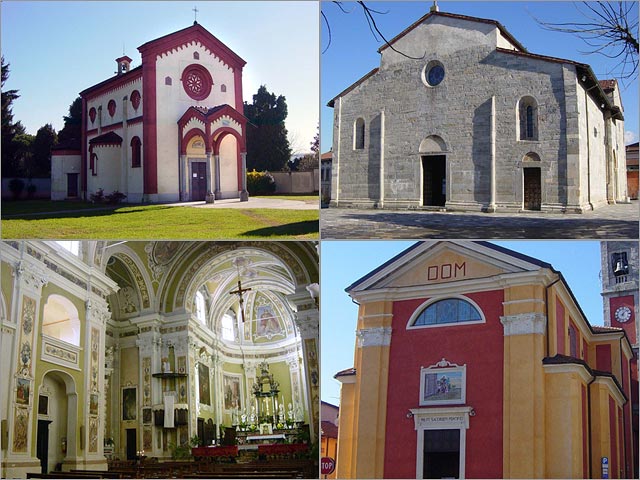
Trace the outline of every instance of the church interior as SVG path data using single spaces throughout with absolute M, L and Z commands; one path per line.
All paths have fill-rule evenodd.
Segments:
M 319 395 L 318 334 L 319 276 L 317 242 L 37 241 L 7 241 L 0 243 L 1 275 L 0 401 L 2 478 L 266 478 L 318 478 Z

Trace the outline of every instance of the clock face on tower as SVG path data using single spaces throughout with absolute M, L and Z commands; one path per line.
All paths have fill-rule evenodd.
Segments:
M 624 323 L 628 322 L 631 318 L 631 313 L 632 313 L 630 308 L 626 306 L 621 306 L 616 309 L 614 314 L 614 318 L 620 323 Z

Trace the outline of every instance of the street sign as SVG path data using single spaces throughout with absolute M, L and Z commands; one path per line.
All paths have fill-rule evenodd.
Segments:
M 322 457 L 321 462 L 321 474 L 326 475 L 328 475 L 334 472 L 335 468 L 335 461 L 333 458 L 329 457 Z
M 608 479 L 609 477 L 609 466 L 608 457 L 602 457 L 601 462 L 601 467 L 602 473 L 601 478 L 604 479 Z

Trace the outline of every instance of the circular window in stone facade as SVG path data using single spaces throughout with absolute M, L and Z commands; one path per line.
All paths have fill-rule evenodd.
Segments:
M 203 100 L 209 96 L 213 83 L 211 76 L 207 69 L 200 65 L 190 65 L 184 70 L 181 78 L 185 92 L 194 100 Z
M 115 113 L 116 109 L 116 103 L 113 99 L 108 102 L 108 111 L 110 116 L 113 117 Z
M 136 110 L 139 108 L 141 97 L 141 96 L 139 92 L 140 91 L 134 90 L 131 94 L 130 100 L 134 109 Z
M 440 84 L 444 80 L 445 76 L 445 71 L 444 67 L 442 63 L 434 60 L 428 63 L 424 68 L 422 72 L 422 80 L 425 85 L 430 87 L 434 87 Z

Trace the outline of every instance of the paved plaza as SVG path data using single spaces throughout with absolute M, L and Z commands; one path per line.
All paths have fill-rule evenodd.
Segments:
M 633 201 L 629 204 L 608 205 L 584 214 L 556 214 L 529 212 L 516 214 L 502 213 L 403 211 L 327 208 L 320 212 L 321 239 L 422 239 L 427 238 L 450 239 L 637 239 L 639 234 L 639 201 Z

